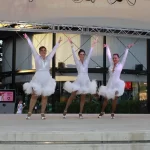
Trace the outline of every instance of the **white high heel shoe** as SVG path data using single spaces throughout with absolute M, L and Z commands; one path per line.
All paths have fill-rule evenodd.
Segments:
M 82 113 L 79 113 L 79 118 L 82 119 L 83 119 Z
M 111 113 L 111 119 L 115 119 L 114 113 Z
M 31 117 L 31 112 L 28 112 L 26 119 L 29 120 Z
M 47 119 L 46 118 L 44 113 L 41 113 L 41 119 L 43 120 Z
M 63 117 L 65 120 L 67 112 L 65 109 L 63 113 Z
M 105 113 L 106 112 L 101 112 L 98 117 L 99 118 L 101 118 Z

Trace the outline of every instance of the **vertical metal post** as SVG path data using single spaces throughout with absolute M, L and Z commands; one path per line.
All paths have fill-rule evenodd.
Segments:
M 55 80 L 56 72 L 56 55 L 54 55 L 54 57 L 52 59 L 52 78 L 54 78 Z M 52 96 L 52 112 L 56 111 L 55 110 L 55 92 Z M 52 43 L 52 47 L 54 47 L 56 44 L 56 33 L 53 33 Z
M 103 48 L 103 70 L 104 68 L 103 77 L 103 85 L 106 85 L 106 72 L 107 74 L 106 69 L 106 48 Z M 106 44 L 106 36 L 104 36 L 103 39 L 103 44 Z
M 0 85 L 2 82 L 2 67 L 3 55 L 2 48 L 2 44 L 0 42 Z
M 147 39 L 147 107 L 149 114 L 150 112 L 150 39 Z
M 12 54 L 12 88 L 15 89 L 15 81 L 16 83 L 15 78 L 16 72 L 15 74 L 16 68 L 16 35 L 15 33 L 13 37 L 13 41 Z

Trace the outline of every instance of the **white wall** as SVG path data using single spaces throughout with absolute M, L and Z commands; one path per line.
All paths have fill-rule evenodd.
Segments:
M 150 1 L 148 0 L 137 0 L 137 4 L 133 7 L 129 6 L 125 0 L 121 3 L 117 3 L 113 5 L 108 4 L 107 0 L 97 0 L 93 5 L 92 3 L 85 0 L 81 3 L 74 3 L 73 0 L 34 0 L 32 3 L 27 0 L 0 0 L 0 14 L 0 20 L 13 21 L 41 22 L 39 23 L 46 22 L 59 24 L 92 25 L 104 26 L 115 27 L 137 28 L 142 29 L 150 29 L 150 16 L 149 18 L 150 11 L 149 7 L 150 5 Z

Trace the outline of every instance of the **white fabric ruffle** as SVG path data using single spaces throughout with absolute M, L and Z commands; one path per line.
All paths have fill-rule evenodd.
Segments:
M 82 76 L 78 76 L 76 80 L 77 81 L 72 82 L 72 83 L 67 81 L 66 83 L 65 81 L 64 88 L 67 92 L 71 93 L 75 91 L 77 91 L 77 94 L 88 94 L 86 93 L 92 94 L 96 94 L 97 88 L 97 84 L 95 80 L 90 81 L 88 76 L 86 75 L 84 76 L 80 75 Z
M 98 91 L 98 94 L 102 96 L 107 98 L 108 99 L 114 99 L 116 95 L 117 97 L 118 95 L 118 97 L 123 95 L 125 86 L 125 82 L 121 80 L 117 80 L 116 82 L 112 83 L 112 85 L 111 86 L 105 85 L 107 86 L 101 86 Z M 117 93 L 115 96 L 116 91 Z
M 37 71 L 33 77 L 33 79 L 29 82 L 25 83 L 23 86 L 23 88 L 26 94 L 32 94 L 34 90 L 34 93 L 38 96 L 42 95 L 43 96 L 48 96 L 52 95 L 55 91 L 56 83 L 55 81 L 51 76 L 49 72 L 50 71 Z

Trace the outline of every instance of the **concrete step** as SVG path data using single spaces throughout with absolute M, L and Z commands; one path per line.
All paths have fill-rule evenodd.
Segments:
M 37 144 L 33 145 L 28 144 L 24 145 L 20 144 L 14 145 L 0 145 L 0 149 L 5 150 L 149 150 L 150 146 L 150 144 L 142 144 L 138 143 L 136 144 L 101 144 L 103 145 L 99 144 L 85 144 L 87 145 L 83 144 L 69 144 L 61 145 L 63 144 L 57 145 L 35 145 Z
M 97 118 L 98 114 L 85 114 L 83 119 L 79 119 L 77 114 L 71 114 L 67 115 L 67 119 L 62 119 L 62 114 L 48 114 L 46 120 L 41 120 L 39 114 L 32 116 L 31 120 L 25 120 L 25 115 L 0 115 L 0 150 L 33 150 L 66 150 L 119 150 L 149 150 L 150 144 L 150 115 L 125 115 L 117 114 L 115 119 L 110 119 L 110 114 L 106 114 L 103 118 L 99 119 Z

